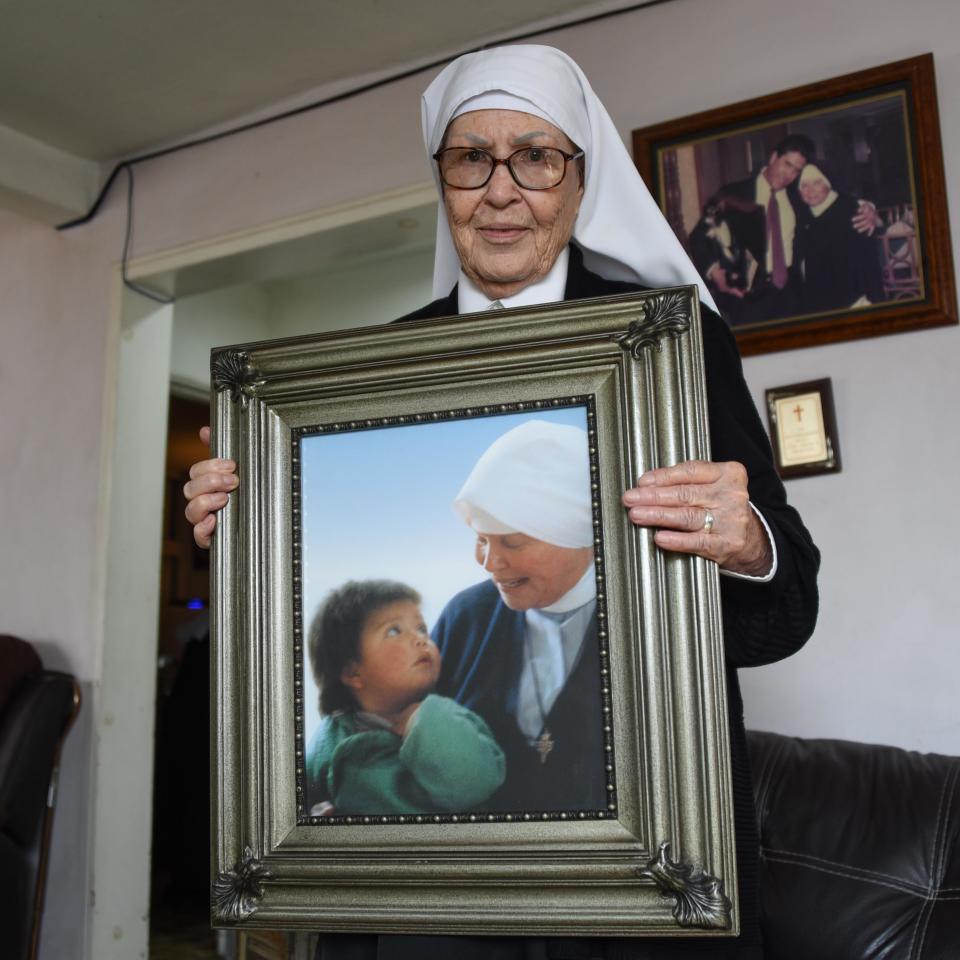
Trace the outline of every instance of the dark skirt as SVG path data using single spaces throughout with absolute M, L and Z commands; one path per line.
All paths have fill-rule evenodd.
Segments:
M 762 949 L 756 945 L 748 946 L 735 940 L 706 940 L 622 939 L 595 940 L 583 938 L 554 939 L 531 937 L 480 937 L 323 934 L 320 939 L 314 960 L 763 960 Z

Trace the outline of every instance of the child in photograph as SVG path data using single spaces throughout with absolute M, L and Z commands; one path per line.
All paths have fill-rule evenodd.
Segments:
M 382 580 L 350 581 L 329 594 L 313 619 L 308 636 L 309 659 L 320 693 L 321 724 L 307 750 L 308 799 L 315 815 L 428 813 L 466 811 L 484 802 L 502 783 L 505 776 L 505 757 L 482 718 L 450 699 L 433 694 L 440 672 L 440 656 L 420 612 L 420 594 L 405 584 Z

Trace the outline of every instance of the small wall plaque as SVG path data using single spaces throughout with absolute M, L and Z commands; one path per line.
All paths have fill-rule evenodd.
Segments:
M 831 382 L 830 378 L 816 380 L 768 389 L 765 394 L 771 437 L 777 469 L 783 479 L 840 471 L 841 463 Z

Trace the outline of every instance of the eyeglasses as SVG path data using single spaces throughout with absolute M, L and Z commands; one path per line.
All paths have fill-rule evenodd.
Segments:
M 567 164 L 584 156 L 583 150 L 571 155 L 556 148 L 532 146 L 520 149 L 505 158 L 496 158 L 486 150 L 474 147 L 451 147 L 440 150 L 433 156 L 437 162 L 442 182 L 447 186 L 459 189 L 480 189 L 488 183 L 498 165 L 506 165 L 513 179 L 519 187 L 531 190 L 545 190 L 559 185 L 565 177 Z

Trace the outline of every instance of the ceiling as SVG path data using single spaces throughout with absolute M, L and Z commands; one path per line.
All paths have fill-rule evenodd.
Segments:
M 663 0 L 271 0 L 0 0 L 0 209 L 10 209 L 55 226 L 86 214 L 111 168 L 117 162 L 292 109 L 410 70 L 444 61 L 471 49 Z M 243 282 L 267 283 L 307 273 L 338 271 L 373 259 L 432 248 L 437 210 L 433 201 L 427 206 L 216 261 L 152 279 L 157 288 L 180 297 Z
M 402 68 L 431 62 L 479 45 L 637 4 L 624 0 L 299 0 L 85 0 L 0 0 L 0 125 L 85 160 L 109 161 L 138 154 L 206 130 L 316 98 L 317 92 L 350 87 L 357 79 L 390 74 Z

